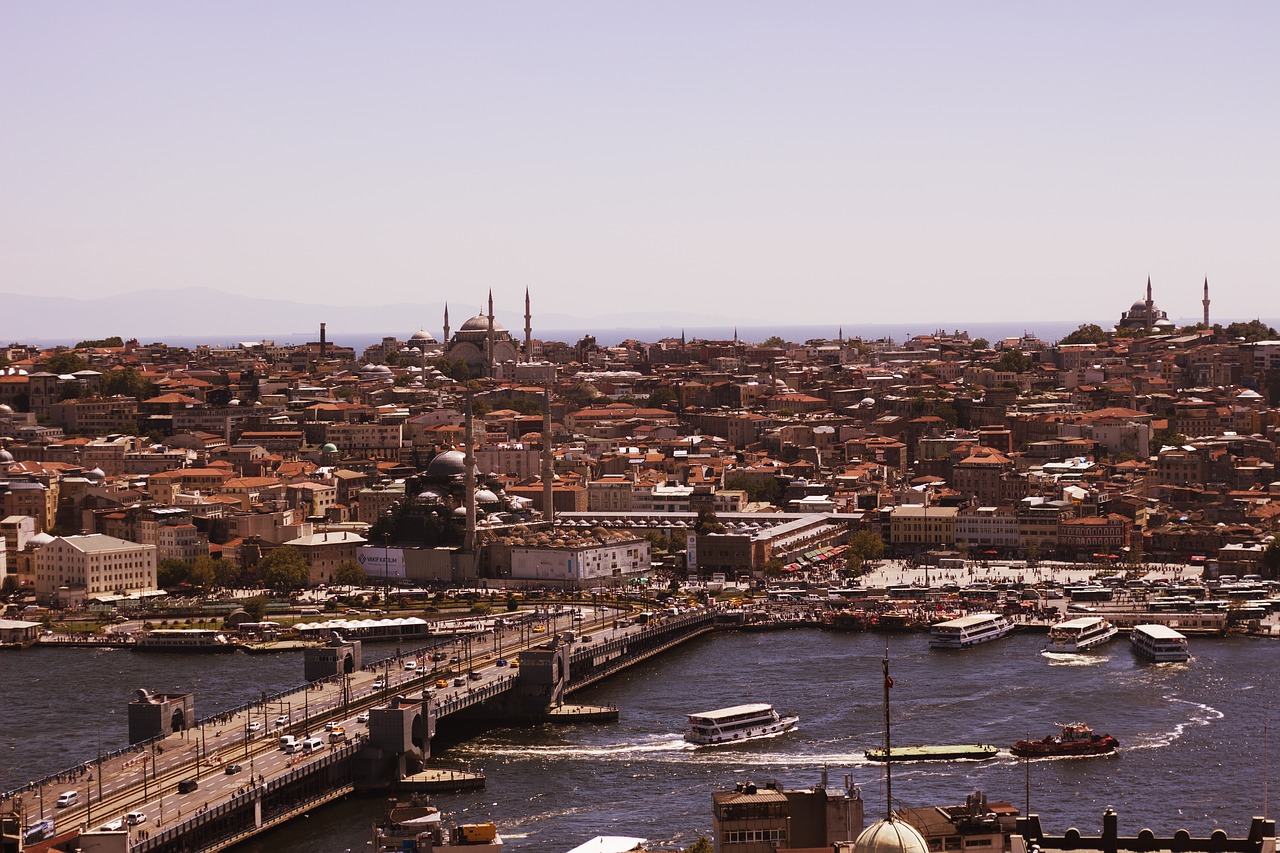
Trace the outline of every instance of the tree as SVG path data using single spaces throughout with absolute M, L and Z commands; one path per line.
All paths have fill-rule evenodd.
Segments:
M 241 565 L 235 561 L 224 559 L 218 559 L 213 561 L 215 565 L 215 580 L 218 587 L 226 589 L 236 587 L 243 581 L 243 573 Z
M 110 396 L 121 395 L 135 398 L 141 401 L 155 395 L 155 386 L 150 382 L 142 377 L 139 371 L 131 367 L 115 368 L 104 375 L 102 385 L 104 396 Z
M 866 530 L 856 532 L 849 537 L 847 552 L 857 556 L 861 561 L 874 561 L 880 559 L 884 552 L 885 546 L 882 536 L 874 531 Z
M 44 363 L 45 370 L 51 373 L 62 375 L 89 369 L 89 364 L 84 358 L 72 351 L 63 351 L 49 357 Z
M 189 581 L 191 572 L 191 566 L 182 560 L 167 558 L 157 562 L 157 585 L 161 588 L 166 588 L 183 585 Z
M 1247 342 L 1254 342 L 1264 340 L 1273 340 L 1280 336 L 1277 330 L 1256 319 L 1248 322 L 1233 322 L 1224 327 L 1219 324 L 1215 324 L 1214 331 L 1231 339 L 1243 338 Z
M 761 347 L 770 348 L 785 348 L 789 343 L 779 336 L 773 335 L 761 343 Z
M 286 545 L 273 550 L 259 563 L 258 569 L 265 585 L 275 589 L 287 592 L 302 588 L 308 585 L 310 574 L 310 568 L 302 552 L 295 547 Z
M 333 577 L 333 582 L 338 585 L 355 587 L 364 585 L 367 581 L 366 571 L 358 563 L 351 561 L 345 561 L 338 566 Z
M 90 348 L 117 348 L 125 346 L 123 340 L 120 336 L 112 336 L 102 339 L 81 341 L 75 345 L 75 349 Z
M 1005 351 L 996 362 L 995 369 L 1000 372 L 1023 373 L 1031 369 L 1034 363 L 1033 359 L 1019 350 L 1011 349 Z
M 647 400 L 647 406 L 655 408 L 664 408 L 669 406 L 677 401 L 676 393 L 670 388 L 664 386 L 656 388 L 652 391 Z
M 1174 430 L 1161 430 L 1151 436 L 1149 450 L 1151 455 L 1155 455 L 1159 453 L 1160 449 L 1165 446 L 1179 447 L 1186 444 L 1187 440 L 1186 436 Z
M 972 348 L 976 350 L 983 350 L 989 348 L 989 341 L 985 338 L 974 338 L 971 342 Z
M 756 502 L 775 503 L 783 497 L 783 489 L 775 478 L 764 478 L 740 474 L 727 476 L 725 483 L 725 489 L 743 491 L 747 493 L 749 501 Z
M 704 535 L 716 533 L 723 533 L 725 529 L 724 525 L 721 523 L 713 510 L 706 508 L 698 510 L 698 516 L 695 528 L 695 532 L 700 535 Z
M 210 555 L 201 555 L 192 563 L 189 575 L 189 582 L 193 585 L 206 590 L 211 589 L 217 585 L 217 569 L 216 562 Z
M 707 837 L 701 835 L 693 844 L 686 848 L 685 853 L 714 853 L 714 847 Z
M 1262 564 L 1267 570 L 1267 577 L 1272 580 L 1280 575 L 1280 539 L 1273 539 L 1262 552 Z
M 242 606 L 246 613 L 254 622 L 260 622 L 264 620 L 266 616 L 268 599 L 264 596 L 256 596 L 244 601 Z
M 1097 344 L 1106 342 L 1108 338 L 1107 333 L 1099 326 L 1095 324 L 1083 324 L 1060 340 L 1058 344 L 1083 344 L 1090 343 Z

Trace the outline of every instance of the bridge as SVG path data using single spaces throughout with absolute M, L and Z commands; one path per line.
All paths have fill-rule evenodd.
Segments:
M 101 836 L 122 851 L 218 851 L 319 805 L 354 792 L 394 788 L 408 778 L 421 778 L 439 725 L 466 727 L 617 716 L 613 709 L 572 706 L 566 696 L 712 630 L 712 612 L 700 610 L 673 616 L 656 616 L 646 625 L 635 625 L 600 612 L 574 629 L 542 633 L 521 629 L 508 636 L 454 638 L 450 656 L 442 644 L 417 649 L 367 667 L 360 666 L 358 644 L 340 643 L 307 661 L 309 684 L 197 721 L 192 697 L 146 694 L 130 705 L 131 746 L 0 797 L 0 811 L 18 812 L 25 828 L 39 827 L 47 837 Z M 313 741 L 307 752 L 284 753 L 280 745 L 284 734 Z M 71 791 L 71 803 L 60 808 L 53 801 Z M 475 782 L 477 778 L 457 771 L 455 782 Z M 149 726 L 159 733 L 146 739 L 136 736 Z

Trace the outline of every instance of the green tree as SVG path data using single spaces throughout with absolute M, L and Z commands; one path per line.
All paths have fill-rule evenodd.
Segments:
M 259 595 L 246 600 L 242 603 L 242 607 L 250 617 L 252 621 L 261 622 L 266 618 L 268 600 L 266 596 Z
M 72 351 L 63 351 L 49 357 L 44 363 L 45 370 L 51 373 L 62 375 L 89 369 L 89 364 L 84 358 Z
M 677 398 L 675 392 L 670 388 L 664 386 L 656 388 L 651 392 L 647 400 L 646 405 L 653 408 L 666 408 L 677 402 Z
M 191 565 L 181 560 L 169 558 L 158 561 L 157 566 L 157 585 L 161 588 L 166 588 L 183 585 L 189 582 L 191 571 Z
M 1215 323 L 1214 332 L 1234 340 L 1242 337 L 1247 342 L 1254 342 L 1264 340 L 1273 340 L 1280 336 L 1277 330 L 1256 319 L 1248 322 L 1233 322 L 1224 327 Z
M 989 341 L 984 338 L 975 338 L 971 340 L 971 348 L 978 350 L 986 350 L 989 346 Z
M 224 589 L 230 589 L 239 586 L 243 580 L 243 573 L 241 565 L 236 561 L 225 559 L 215 559 L 214 564 L 215 578 L 217 586 Z
M 355 587 L 364 585 L 367 581 L 367 574 L 363 567 L 353 561 L 345 561 L 338 566 L 333 577 L 333 582 L 338 585 Z
M 705 535 L 724 532 L 725 526 L 719 521 L 717 516 L 714 511 L 708 508 L 703 508 L 698 511 L 698 516 L 694 531 L 700 535 Z
M 760 347 L 771 348 L 785 348 L 789 343 L 779 336 L 774 335 L 768 338 L 761 343 Z
M 1060 340 L 1058 344 L 1085 344 L 1090 343 L 1097 344 L 1106 342 L 1108 338 L 1107 334 L 1098 324 L 1083 324 Z
M 287 592 L 302 588 L 308 585 L 310 574 L 310 568 L 302 552 L 295 547 L 286 545 L 272 551 L 259 562 L 258 569 L 264 583 L 271 588 Z
M 783 490 L 779 482 L 774 478 L 764 478 L 751 476 L 744 474 L 734 474 L 725 478 L 725 489 L 747 492 L 749 502 L 777 503 L 783 497 Z
M 155 396 L 155 386 L 150 382 L 142 377 L 139 371 L 131 367 L 115 368 L 103 376 L 103 393 L 107 396 L 121 395 L 135 398 L 141 401 Z
M 1163 446 L 1172 446 L 1176 447 L 1186 444 L 1187 440 L 1186 436 L 1174 430 L 1161 430 L 1151 436 L 1149 449 L 1151 455 L 1156 455 Z
M 685 853 L 714 853 L 714 847 L 707 837 L 701 835 L 693 844 L 686 848 Z
M 881 558 L 885 550 L 885 544 L 881 535 L 875 531 L 865 530 L 856 532 L 849 537 L 847 552 L 857 556 L 862 561 L 874 561 Z
M 201 555 L 195 559 L 191 566 L 189 577 L 189 581 L 192 585 L 206 590 L 214 588 L 217 584 L 217 569 L 216 562 L 210 555 Z
M 1273 539 L 1262 552 L 1262 563 L 1267 571 L 1267 577 L 1270 579 L 1280 577 L 1280 539 Z
M 1019 350 L 1011 349 L 1002 353 L 994 366 L 997 371 L 1004 372 L 1023 373 L 1031 369 L 1034 363 L 1032 358 Z
M 75 345 L 75 349 L 90 348 L 105 348 L 109 347 L 116 348 L 123 347 L 124 343 L 120 336 L 112 336 L 102 339 L 81 341 Z

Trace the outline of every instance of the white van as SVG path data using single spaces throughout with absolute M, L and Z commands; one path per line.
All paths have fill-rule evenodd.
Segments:
M 287 754 L 292 754 L 300 751 L 301 745 L 297 738 L 291 735 L 280 737 L 280 748 Z
M 301 742 L 301 749 L 304 754 L 309 755 L 318 752 L 324 748 L 324 740 L 318 737 L 311 737 Z
M 56 808 L 62 808 L 67 807 L 78 803 L 78 791 L 74 790 L 69 790 L 60 794 L 56 801 Z

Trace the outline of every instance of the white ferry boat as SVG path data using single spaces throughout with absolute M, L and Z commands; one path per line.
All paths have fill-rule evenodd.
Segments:
M 796 716 L 782 716 L 768 703 L 752 703 L 716 710 L 697 713 L 689 715 L 689 727 L 685 734 L 685 741 L 700 745 L 709 745 L 740 741 L 770 736 L 792 729 L 799 722 Z
M 1086 651 L 1108 642 L 1117 635 L 1118 629 L 1111 623 L 1102 617 L 1081 617 L 1057 623 L 1050 628 L 1045 651 L 1060 653 L 1074 653 Z
M 134 647 L 137 651 L 184 652 L 232 652 L 237 647 L 228 641 L 226 636 L 216 630 L 200 629 L 154 629 L 141 634 L 137 643 Z
M 1188 661 L 1190 656 L 1187 639 L 1184 635 L 1170 627 L 1158 624 L 1135 625 L 1129 639 L 1136 654 L 1152 662 L 1173 662 Z
M 1001 638 L 1012 630 L 1012 624 L 1001 614 L 987 612 L 970 615 L 938 623 L 932 626 L 930 644 L 934 648 L 963 648 Z

